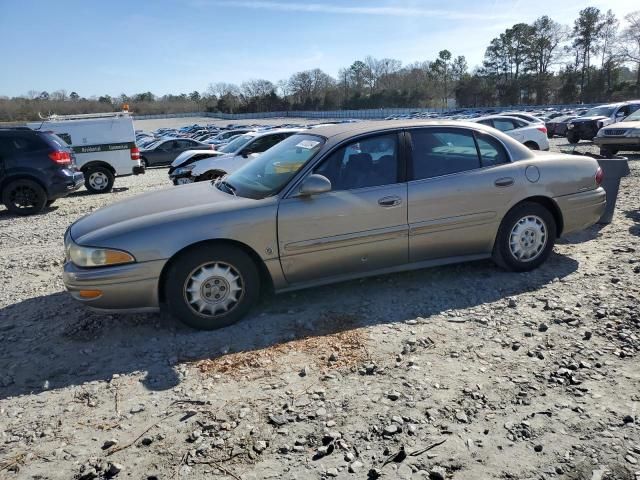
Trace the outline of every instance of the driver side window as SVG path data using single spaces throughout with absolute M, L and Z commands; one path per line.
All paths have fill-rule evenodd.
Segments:
M 331 182 L 333 191 L 340 191 L 394 184 L 398 182 L 398 143 L 397 134 L 394 133 L 367 138 L 340 148 L 334 152 L 315 169 L 314 173 L 327 177 Z

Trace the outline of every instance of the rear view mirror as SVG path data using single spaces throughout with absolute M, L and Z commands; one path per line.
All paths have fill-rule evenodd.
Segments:
M 312 174 L 305 179 L 302 183 L 299 189 L 299 196 L 308 196 L 315 195 L 331 191 L 332 186 L 329 179 L 322 175 L 316 174 Z

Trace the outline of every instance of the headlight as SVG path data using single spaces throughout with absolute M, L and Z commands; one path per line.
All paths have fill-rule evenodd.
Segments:
M 567 125 L 568 130 L 569 129 L 570 129 L 574 128 L 574 124 L 570 123 Z
M 79 246 L 74 243 L 70 243 L 68 250 L 68 255 L 70 260 L 76 265 L 80 267 L 94 267 L 123 264 L 135 262 L 135 258 L 127 252 L 117 250 Z

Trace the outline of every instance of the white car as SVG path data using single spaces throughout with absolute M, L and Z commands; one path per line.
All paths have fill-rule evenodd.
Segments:
M 232 137 L 240 134 L 244 134 L 252 131 L 252 128 L 244 128 L 242 129 L 236 129 L 224 131 L 212 137 L 209 138 L 204 142 L 210 144 L 215 145 L 228 142 L 228 140 Z
M 483 124 L 497 129 L 517 140 L 532 150 L 540 150 L 549 151 L 549 144 L 546 126 L 542 123 L 531 123 L 517 117 L 501 115 L 493 115 L 489 116 L 472 119 L 470 121 Z
M 306 129 L 296 128 L 289 129 L 275 129 L 263 131 L 249 132 L 239 136 L 234 140 L 218 150 L 210 152 L 207 158 L 199 159 L 185 152 L 173 162 L 169 171 L 169 176 L 175 186 L 196 181 L 211 180 L 233 172 L 276 144 L 288 137 Z

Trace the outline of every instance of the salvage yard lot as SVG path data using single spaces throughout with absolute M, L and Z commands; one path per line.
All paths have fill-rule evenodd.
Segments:
M 118 179 L 112 194 L 90 195 L 83 189 L 57 202 L 45 214 L 19 219 L 0 209 L 0 345 L 0 478 L 211 478 L 313 478 L 596 479 L 636 479 L 640 470 L 640 367 L 640 155 L 629 155 L 632 175 L 623 179 L 613 224 L 594 227 L 559 242 L 551 259 L 538 270 L 525 274 L 505 273 L 486 261 L 373 278 L 265 298 L 246 320 L 220 331 L 197 332 L 161 315 L 103 315 L 89 312 L 64 293 L 61 279 L 63 231 L 76 219 L 100 207 L 141 192 L 171 187 L 165 169 L 152 169 L 142 176 Z M 551 150 L 569 147 L 565 139 L 554 139 Z M 580 143 L 577 150 L 594 149 L 587 143 Z M 157 128 L 136 121 L 136 128 Z

